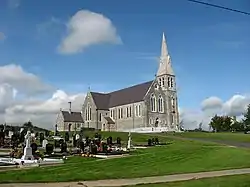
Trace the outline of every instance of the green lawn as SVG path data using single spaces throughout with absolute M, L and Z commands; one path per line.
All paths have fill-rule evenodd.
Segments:
M 194 141 L 189 141 L 168 139 L 168 137 L 160 137 L 161 142 L 169 140 L 172 144 L 162 147 L 157 147 L 139 150 L 129 157 L 105 160 L 100 160 L 88 158 L 78 157 L 69 158 L 64 165 L 60 166 L 39 168 L 35 168 L 27 170 L 2 172 L 0 174 L 0 183 L 5 182 L 46 182 L 67 181 L 90 180 L 104 179 L 127 178 L 163 175 L 170 174 L 206 171 L 237 168 L 250 167 L 250 150 L 237 148 L 232 148 L 209 143 L 202 143 Z M 150 137 L 142 134 L 133 134 L 133 138 L 134 142 L 142 142 Z M 116 134 L 112 133 L 113 136 L 118 135 L 123 139 L 127 138 L 127 133 L 122 133 Z
M 177 133 L 173 134 L 169 133 L 166 135 L 172 136 L 183 137 L 190 138 L 194 138 L 209 139 L 222 140 L 238 142 L 246 142 L 250 143 L 250 134 L 238 133 L 229 133 L 231 132 L 225 133 L 214 133 L 196 132 L 184 132 L 182 133 Z
M 250 176 L 249 174 L 247 175 L 240 175 L 230 176 L 211 178 L 203 179 L 186 181 L 180 182 L 163 183 L 153 184 L 145 184 L 141 185 L 127 186 L 130 187 L 249 187 L 250 185 Z

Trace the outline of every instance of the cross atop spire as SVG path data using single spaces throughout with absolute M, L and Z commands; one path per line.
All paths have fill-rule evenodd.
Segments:
M 168 53 L 167 45 L 165 35 L 163 31 L 162 41 L 161 52 L 161 57 L 167 57 Z

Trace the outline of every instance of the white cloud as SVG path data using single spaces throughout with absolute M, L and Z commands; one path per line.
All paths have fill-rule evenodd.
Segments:
M 5 110 L 5 120 L 9 123 L 17 123 L 24 122 L 28 120 L 30 120 L 36 125 L 48 128 L 53 128 L 54 124 L 55 126 L 56 117 L 59 112 L 60 108 L 68 110 L 67 109 L 69 108 L 68 103 L 70 100 L 72 103 L 72 110 L 75 111 L 79 111 L 81 110 L 81 106 L 83 102 L 85 97 L 84 93 L 73 95 L 68 94 L 61 90 L 57 90 L 52 96 L 52 97 L 46 100 L 39 100 L 41 99 L 23 101 L 22 103 L 11 106 Z
M 91 45 L 102 43 L 112 43 L 116 44 L 121 43 L 121 38 L 117 34 L 116 29 L 110 19 L 101 14 L 93 12 L 86 10 L 80 10 L 73 16 L 72 16 L 67 25 L 68 32 L 66 36 L 62 41 L 58 49 L 60 53 L 67 54 L 72 54 L 82 52 L 86 48 Z
M 52 88 L 52 86 L 46 84 L 42 81 L 35 75 L 27 72 L 23 70 L 21 66 L 18 66 L 14 64 L 10 64 L 12 65 L 0 66 L 0 123 L 17 124 L 22 124 L 28 120 L 30 120 L 36 125 L 44 127 L 49 128 L 53 127 L 56 118 L 56 114 L 59 112 L 60 108 L 64 109 L 68 109 L 68 102 L 72 100 L 72 109 L 79 111 L 84 100 L 85 95 L 84 93 L 74 94 L 69 94 L 64 91 L 60 90 L 56 90 Z M 35 94 L 39 94 L 37 93 L 45 95 L 51 94 L 51 97 L 47 99 L 42 99 Z
M 233 95 L 231 98 L 224 102 L 220 98 L 213 96 L 209 98 L 208 98 L 201 102 L 201 110 L 190 111 L 185 109 L 181 110 L 181 118 L 183 121 L 184 126 L 188 129 L 192 129 L 197 128 L 199 123 L 203 121 L 203 127 L 208 130 L 208 125 L 210 121 L 211 117 L 213 117 L 215 114 L 222 115 L 236 116 L 239 120 L 245 112 L 247 108 L 247 107 L 250 103 L 250 96 L 248 95 L 242 95 L 236 94 L 238 95 Z
M 3 40 L 7 39 L 6 38 L 6 35 L 2 32 L 0 32 L 0 41 Z
M 0 84 L 8 84 L 23 94 L 31 95 L 43 93 L 47 93 L 48 91 L 52 91 L 53 89 L 51 86 L 43 82 L 35 75 L 31 73 L 26 72 L 21 68 L 23 67 L 13 64 L 9 64 L 11 65 L 0 66 Z

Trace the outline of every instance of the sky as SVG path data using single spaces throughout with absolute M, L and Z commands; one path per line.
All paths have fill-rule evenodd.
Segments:
M 45 0 L 41 1 L 25 0 L 0 0 L 0 123 L 20 123 L 30 120 L 39 126 L 52 127 L 59 109 L 68 107 L 68 101 L 71 101 L 75 110 L 80 110 L 85 95 L 89 88 L 93 91 L 107 92 L 144 82 L 154 79 L 159 63 L 162 34 L 164 31 L 176 76 L 181 117 L 187 128 L 197 127 L 201 120 L 208 124 L 209 118 L 215 114 L 235 115 L 240 117 L 250 102 L 250 93 L 248 81 L 250 77 L 248 70 L 250 66 L 250 16 L 193 3 L 186 0 L 171 0 L 145 1 L 141 3 L 130 0 L 122 1 L 109 0 L 105 1 L 90 0 L 58 1 Z M 250 12 L 250 2 L 246 0 L 204 0 L 202 1 Z

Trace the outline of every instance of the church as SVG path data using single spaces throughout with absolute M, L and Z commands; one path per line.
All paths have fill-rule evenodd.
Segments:
M 121 131 L 127 129 L 131 129 L 143 127 L 158 127 L 156 126 L 167 127 L 174 131 L 179 130 L 179 123 L 178 100 L 176 86 L 176 78 L 172 67 L 170 55 L 168 51 L 167 45 L 164 33 L 163 34 L 162 39 L 160 60 L 158 69 L 155 80 L 150 81 L 112 92 L 108 93 L 101 93 L 89 91 L 86 96 L 82 109 L 82 114 L 85 128 L 93 128 L 105 131 Z
M 104 131 L 120 131 L 144 127 L 166 127 L 172 131 L 179 131 L 179 123 L 178 100 L 176 86 L 176 78 L 172 66 L 170 55 L 168 51 L 167 45 L 164 33 L 163 34 L 162 39 L 160 60 L 158 70 L 156 74 L 155 79 L 150 81 L 108 93 L 102 93 L 89 91 L 86 96 L 81 112 L 61 111 L 57 119 L 58 131 L 71 131 L 71 126 L 75 126 L 75 130 L 79 130 L 81 127 L 98 129 Z

